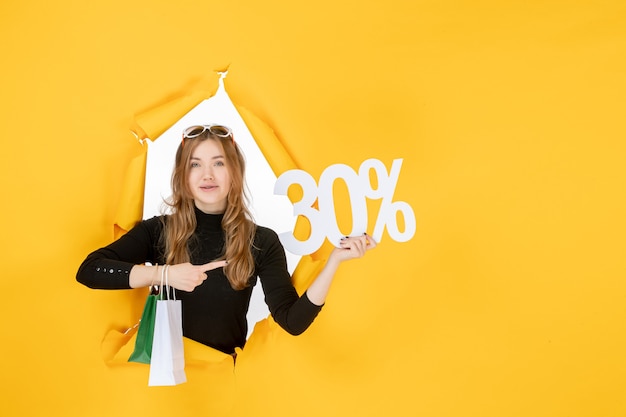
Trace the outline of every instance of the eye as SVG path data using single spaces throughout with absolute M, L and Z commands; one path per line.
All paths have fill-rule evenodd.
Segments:
M 217 166 L 221 167 L 225 165 L 224 162 L 224 161 L 219 160 L 221 161 L 216 161 L 214 165 Z
M 191 162 L 190 165 L 191 169 L 192 168 L 200 167 L 200 164 L 197 162 Z

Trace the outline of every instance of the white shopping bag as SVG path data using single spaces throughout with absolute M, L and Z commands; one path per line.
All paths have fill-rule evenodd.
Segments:
M 165 286 L 161 285 L 160 299 L 157 300 L 155 324 L 148 386 L 171 386 L 186 382 L 182 328 L 182 312 L 181 301 L 175 299 L 175 290 L 171 288 L 173 297 L 169 299 L 170 288 L 168 284 L 167 275 L 169 266 L 165 265 L 162 270 L 161 283 L 163 285 L 163 276 L 165 276 Z

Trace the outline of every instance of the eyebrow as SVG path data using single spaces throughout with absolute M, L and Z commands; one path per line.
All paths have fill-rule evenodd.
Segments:
M 211 158 L 209 159 L 214 160 L 219 159 L 223 159 L 226 158 L 222 155 L 218 155 Z M 201 158 L 193 156 L 191 156 L 190 160 L 201 160 Z

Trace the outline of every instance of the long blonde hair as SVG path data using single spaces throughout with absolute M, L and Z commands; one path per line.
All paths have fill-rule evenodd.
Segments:
M 222 222 L 225 238 L 225 249 L 221 258 L 229 262 L 223 269 L 233 289 L 238 290 L 246 288 L 254 271 L 254 261 L 251 250 L 254 238 L 256 226 L 251 220 L 251 215 L 246 204 L 247 198 L 244 181 L 245 161 L 242 153 L 232 137 L 222 137 L 214 135 L 208 130 L 193 139 L 185 139 L 179 146 L 176 154 L 175 165 L 171 180 L 172 196 L 168 204 L 173 209 L 165 225 L 165 255 L 167 264 L 176 264 L 190 261 L 188 243 L 196 229 L 196 219 L 194 209 L 194 201 L 188 183 L 191 156 L 199 144 L 206 140 L 214 140 L 221 144 L 231 179 L 231 187 L 228 194 L 226 208 Z

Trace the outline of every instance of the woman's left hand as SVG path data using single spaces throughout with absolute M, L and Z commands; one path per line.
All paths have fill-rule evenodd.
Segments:
M 364 234 L 365 235 L 353 237 L 346 237 L 341 239 L 339 248 L 335 248 L 331 254 L 330 257 L 335 259 L 340 262 L 347 260 L 359 258 L 363 257 L 367 251 L 375 248 L 377 244 L 371 236 Z

